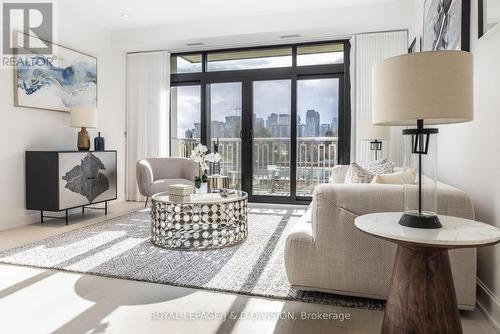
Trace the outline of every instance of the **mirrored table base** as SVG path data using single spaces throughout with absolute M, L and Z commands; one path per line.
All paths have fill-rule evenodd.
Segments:
M 151 219 L 151 240 L 153 244 L 165 248 L 184 250 L 201 250 L 214 249 L 236 245 L 246 240 L 248 232 L 247 225 L 247 197 L 237 198 L 233 201 L 226 201 L 219 203 L 175 203 L 152 200 Z

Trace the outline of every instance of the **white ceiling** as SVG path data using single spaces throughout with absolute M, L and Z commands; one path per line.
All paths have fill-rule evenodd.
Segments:
M 81 15 L 92 17 L 95 24 L 101 25 L 112 31 L 117 30 L 195 22 L 199 20 L 208 21 L 214 21 L 222 19 L 245 17 L 296 12 L 330 8 L 335 8 L 368 4 L 389 2 L 392 0 L 187 0 L 84 0 L 58 0 L 59 6 L 69 6 Z M 128 14 L 129 18 L 124 18 L 122 14 Z
M 59 17 L 84 17 L 95 26 L 110 32 L 111 44 L 120 49 L 128 52 L 161 49 L 172 51 L 181 51 L 270 44 L 286 43 L 346 37 L 356 33 L 387 30 L 408 29 L 413 19 L 414 2 L 418 0 L 184 0 L 55 0 Z M 301 35 L 298 39 L 282 39 L 281 35 Z M 200 46 L 190 47 L 190 43 L 204 43 Z M 128 19 L 122 16 L 127 13 Z

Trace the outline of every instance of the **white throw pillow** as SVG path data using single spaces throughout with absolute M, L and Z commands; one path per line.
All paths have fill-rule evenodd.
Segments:
M 366 169 L 377 166 L 386 164 L 389 162 L 387 158 L 382 158 L 384 159 L 380 159 L 371 161 L 364 161 L 356 162 L 357 166 Z M 359 182 L 350 182 L 351 179 L 352 181 L 352 164 L 351 164 L 348 169 L 345 178 L 345 183 L 361 183 Z M 378 173 L 374 173 L 372 174 L 376 174 Z
M 368 166 L 362 166 L 354 161 L 351 165 L 350 170 L 346 177 L 345 183 L 370 183 L 376 175 L 381 174 L 392 173 L 394 167 L 394 163 L 384 160 L 384 162 L 380 164 Z
M 374 176 L 371 182 L 373 184 L 405 184 L 405 176 L 407 179 L 409 184 L 415 184 L 416 174 L 416 169 L 408 169 L 405 171 L 400 171 L 388 174 L 381 174 Z

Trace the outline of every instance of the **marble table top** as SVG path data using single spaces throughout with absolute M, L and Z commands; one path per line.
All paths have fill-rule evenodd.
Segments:
M 439 229 L 425 229 L 406 227 L 398 224 L 402 212 L 387 212 L 385 213 L 377 213 L 364 215 L 356 218 L 355 223 L 356 227 L 362 231 L 375 236 L 397 242 L 401 241 L 409 243 L 424 245 L 432 245 L 447 248 L 456 248 L 479 247 L 494 244 L 500 242 L 500 229 L 484 223 L 457 217 L 438 215 L 443 227 Z

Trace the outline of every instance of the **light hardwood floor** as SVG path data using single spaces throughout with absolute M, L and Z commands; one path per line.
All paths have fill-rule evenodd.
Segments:
M 39 333 L 121 333 L 283 333 L 379 333 L 382 321 L 382 312 L 369 310 L 276 300 L 200 290 L 57 271 L 0 264 L 0 333 L 14 333 L 18 334 Z M 5 249 L 99 222 L 141 207 L 141 203 L 116 203 L 110 206 L 110 214 L 105 218 L 100 211 L 90 212 L 83 217 L 76 215 L 72 217 L 69 227 L 58 221 L 49 221 L 0 232 L 0 250 Z M 495 333 L 482 314 L 477 311 L 461 313 L 464 333 L 485 334 Z M 329 320 L 315 320 L 320 316 L 338 318 Z

